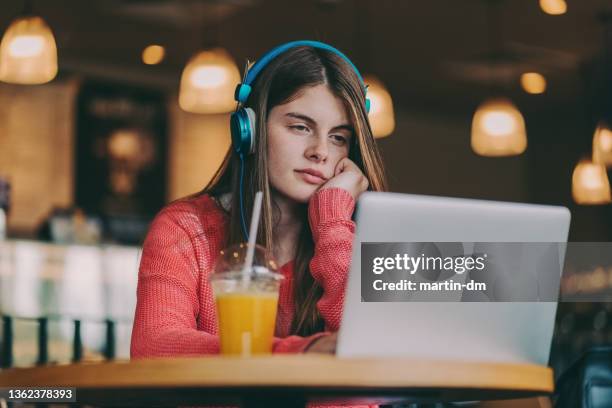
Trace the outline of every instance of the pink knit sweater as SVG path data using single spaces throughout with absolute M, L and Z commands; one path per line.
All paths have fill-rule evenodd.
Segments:
M 228 215 L 210 196 L 203 195 L 196 198 L 175 202 L 163 209 L 154 220 L 144 243 L 138 278 L 137 303 L 131 342 L 131 357 L 136 358 L 164 356 L 195 356 L 219 353 L 218 323 L 213 295 L 208 280 L 217 256 L 226 241 Z M 323 287 L 323 294 L 317 305 L 328 332 L 338 331 L 340 324 L 355 225 L 351 218 L 356 203 L 348 191 L 338 188 L 318 190 L 311 198 L 308 205 L 308 216 L 315 244 L 314 255 L 310 263 L 310 270 L 314 279 Z M 316 339 L 326 333 L 318 333 L 308 337 L 289 335 L 290 325 L 294 314 L 293 297 L 293 261 L 281 266 L 280 271 L 284 276 L 280 287 L 275 336 L 273 346 L 273 353 L 301 353 Z

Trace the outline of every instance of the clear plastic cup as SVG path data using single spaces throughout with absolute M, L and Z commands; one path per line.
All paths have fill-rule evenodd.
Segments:
M 275 326 L 280 284 L 283 276 L 277 272 L 277 264 L 264 247 L 256 246 L 253 265 L 245 279 L 243 268 L 247 248 L 247 244 L 240 244 L 223 250 L 216 261 L 213 273 L 210 277 L 216 304 L 219 327 L 220 345 L 220 354 L 246 356 L 271 353 Z

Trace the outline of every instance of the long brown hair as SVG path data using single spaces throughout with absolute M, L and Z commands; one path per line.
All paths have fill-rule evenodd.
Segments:
M 256 145 L 254 154 L 244 158 L 244 189 L 243 193 L 245 216 L 249 216 L 253 203 L 255 191 L 263 191 L 262 218 L 256 242 L 267 248 L 274 248 L 273 228 L 280 214 L 272 199 L 267 163 L 267 116 L 273 107 L 286 103 L 297 97 L 303 88 L 324 84 L 344 102 L 354 129 L 348 157 L 357 164 L 369 181 L 369 190 L 384 191 L 387 187 L 382 160 L 368 121 L 364 103 L 365 97 L 361 82 L 352 67 L 343 59 L 334 53 L 316 48 L 304 46 L 290 49 L 278 56 L 261 71 L 252 86 L 252 92 L 245 104 L 256 112 Z M 294 263 L 294 300 L 295 312 L 290 333 L 305 336 L 325 329 L 324 324 L 316 306 L 324 291 L 310 273 L 309 264 L 314 252 L 314 244 L 307 216 L 307 205 L 302 207 L 304 223 L 299 235 Z M 207 193 L 214 197 L 227 193 L 232 193 L 232 203 L 239 203 L 239 183 L 240 163 L 238 155 L 230 148 L 223 162 L 210 182 L 199 194 Z M 240 222 L 240 205 L 232 205 L 230 211 L 230 221 L 227 245 L 237 244 L 243 240 Z

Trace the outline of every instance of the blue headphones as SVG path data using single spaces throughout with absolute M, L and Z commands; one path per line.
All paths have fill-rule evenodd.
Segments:
M 292 48 L 303 46 L 308 46 L 329 51 L 335 53 L 348 63 L 353 69 L 359 78 L 365 93 L 367 93 L 367 88 L 364 83 L 361 75 L 356 67 L 347 56 L 337 49 L 327 44 L 317 41 L 302 40 L 285 43 L 274 48 L 268 52 L 249 69 L 242 83 L 238 84 L 236 88 L 234 97 L 238 104 L 237 110 L 231 115 L 230 122 L 232 145 L 236 152 L 245 156 L 253 153 L 255 146 L 255 133 L 256 117 L 255 112 L 250 108 L 242 106 L 247 101 L 252 89 L 251 85 L 255 80 L 261 71 L 273 60 L 279 55 Z M 370 106 L 370 100 L 366 97 L 365 102 L 366 111 L 369 112 Z
M 337 49 L 327 44 L 317 41 L 301 40 L 286 43 L 278 46 L 269 51 L 250 68 L 246 68 L 245 76 L 242 83 L 237 85 L 234 96 L 238 104 L 236 111 L 230 116 L 230 127 L 232 143 L 232 147 L 239 156 L 241 161 L 240 174 L 240 200 L 241 220 L 243 233 L 245 240 L 248 240 L 248 235 L 244 213 L 242 193 L 243 195 L 244 157 L 255 152 L 256 122 L 256 115 L 253 109 L 244 106 L 252 90 L 251 86 L 261 71 L 273 60 L 279 55 L 292 48 L 303 46 L 307 46 L 332 52 L 339 56 L 350 65 L 358 77 L 364 90 L 364 94 L 367 94 L 367 88 L 360 73 L 356 67 L 347 56 Z M 370 111 L 370 101 L 366 96 L 365 101 L 366 112 Z

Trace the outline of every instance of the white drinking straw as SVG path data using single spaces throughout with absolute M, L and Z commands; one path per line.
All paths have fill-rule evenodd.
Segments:
M 262 199 L 262 192 L 258 191 L 255 196 L 255 198 L 250 227 L 246 258 L 242 272 L 242 280 L 243 286 L 245 289 L 250 279 L 250 272 L 252 267 L 255 249 L 255 244 L 261 211 Z

